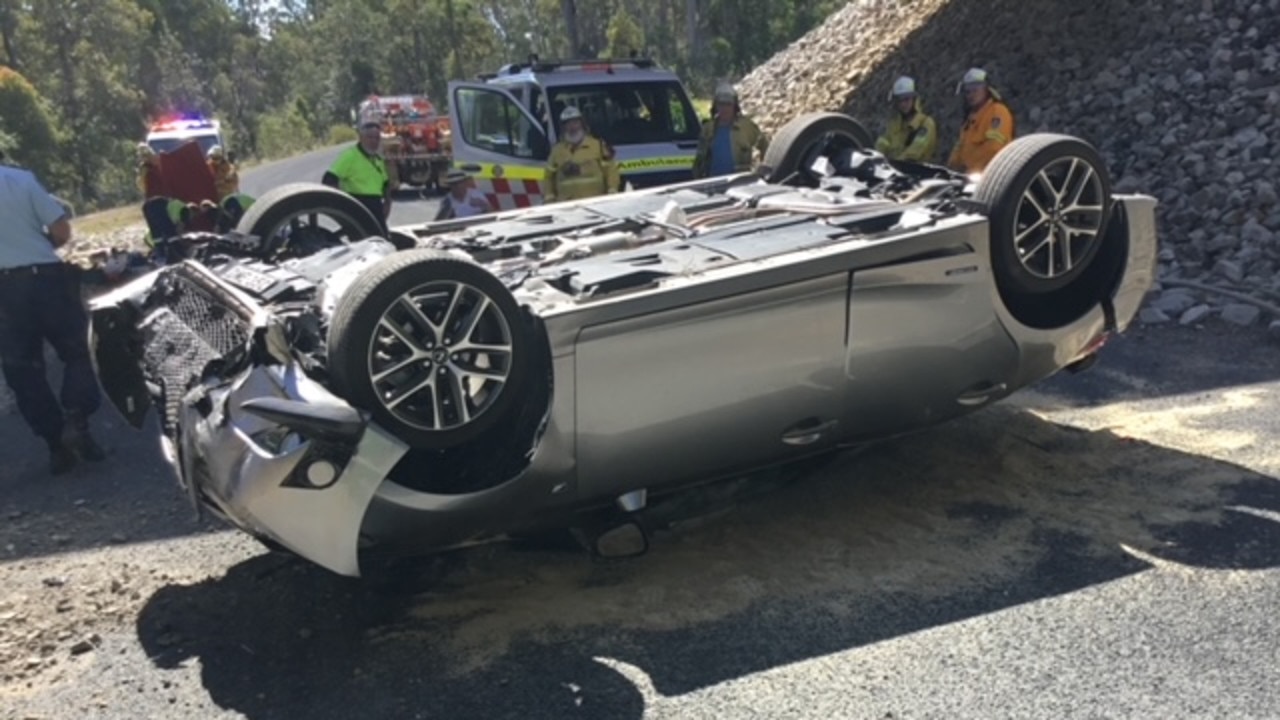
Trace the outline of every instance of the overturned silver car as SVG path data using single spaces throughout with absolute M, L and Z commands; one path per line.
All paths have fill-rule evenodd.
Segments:
M 1153 280 L 1157 245 L 1152 197 L 1113 194 L 1105 165 L 1087 142 L 1061 135 L 1031 135 L 1013 142 L 978 179 L 933 166 L 893 163 L 871 150 L 865 130 L 844 114 L 802 116 L 780 130 L 759 172 L 394 230 L 388 239 L 356 201 L 324 186 L 288 186 L 261 197 L 234 234 L 185 238 L 187 256 L 96 299 L 92 306 L 95 354 L 108 396 L 135 427 L 156 407 L 167 456 L 194 502 L 259 538 L 342 574 L 358 575 L 363 550 L 427 552 L 573 522 L 574 517 L 605 512 L 623 517 L 682 487 L 926 428 L 983 407 L 1062 369 L 1085 368 L 1110 334 L 1126 329 Z

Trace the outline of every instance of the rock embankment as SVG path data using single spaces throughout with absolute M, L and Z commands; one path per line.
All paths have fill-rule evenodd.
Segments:
M 985 66 L 1014 109 L 1019 134 L 1040 131 L 1065 132 L 1087 138 L 1104 153 L 1119 191 L 1141 191 L 1159 198 L 1162 290 L 1144 312 L 1143 321 L 1197 323 L 1215 317 L 1246 326 L 1270 319 L 1279 332 L 1274 304 L 1280 297 L 1280 164 L 1272 160 L 1280 140 L 1280 0 L 923 0 L 906 4 L 893 0 L 857 0 L 744 78 L 740 84 L 744 106 L 769 131 L 803 111 L 843 109 L 879 132 L 885 121 L 886 93 L 900 73 L 917 76 L 926 106 L 940 124 L 940 156 L 948 152 L 963 115 L 954 87 L 968 66 Z

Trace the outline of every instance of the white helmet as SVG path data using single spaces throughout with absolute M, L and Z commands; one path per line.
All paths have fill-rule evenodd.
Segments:
M 214 145 L 207 151 L 207 159 L 222 159 L 225 155 L 223 148 L 219 145 Z
M 582 119 L 582 113 L 576 106 L 570 105 L 563 109 L 560 115 L 560 122 L 562 123 L 577 119 Z
M 908 76 L 901 76 L 894 83 L 889 98 L 894 99 L 906 96 L 912 96 L 916 94 L 916 83 L 914 79 Z
M 988 85 L 988 74 L 983 68 L 973 67 L 968 70 L 963 76 L 961 81 L 957 85 L 956 90 L 956 94 L 961 94 L 966 86 L 981 85 Z
M 738 95 L 736 90 L 730 83 L 721 83 L 716 88 L 714 94 L 714 102 L 719 103 L 736 103 L 738 100 Z

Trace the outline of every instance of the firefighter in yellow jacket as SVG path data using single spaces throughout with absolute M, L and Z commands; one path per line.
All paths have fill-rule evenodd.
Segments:
M 561 138 L 550 151 L 544 202 L 576 200 L 618 192 L 621 184 L 619 172 L 613 150 L 606 142 L 587 133 L 580 109 L 574 106 L 568 106 L 561 112 Z
M 973 68 L 966 72 L 956 92 L 963 94 L 966 111 L 966 117 L 957 143 L 951 153 L 948 164 L 952 169 L 966 173 L 981 173 L 999 151 L 1013 140 L 1015 135 L 1015 123 L 1011 112 L 997 91 L 989 85 L 987 72 L 979 68 Z
M 219 201 L 231 195 L 239 193 L 239 176 L 235 164 L 231 162 L 223 148 L 218 144 L 209 149 L 207 156 L 207 163 L 214 176 L 215 186 Z
M 731 85 L 722 84 L 716 88 L 714 96 L 714 116 L 703 123 L 693 166 L 693 178 L 702 178 L 751 171 L 754 163 L 754 151 L 759 151 L 763 156 L 769 145 L 769 138 L 750 118 L 742 113 L 737 92 Z
M 934 162 L 937 145 L 937 128 L 933 118 L 924 113 L 917 93 L 915 79 L 903 75 L 895 82 L 890 94 L 890 100 L 894 107 L 894 112 L 889 122 L 885 133 L 876 142 L 875 149 L 890 159 L 923 162 Z

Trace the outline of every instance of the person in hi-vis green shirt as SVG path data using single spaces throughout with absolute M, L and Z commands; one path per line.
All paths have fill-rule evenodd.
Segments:
M 381 141 L 381 125 L 373 120 L 365 120 L 360 127 L 358 142 L 339 153 L 333 164 L 323 177 L 322 183 L 347 192 L 368 208 L 381 225 L 384 235 L 388 233 L 387 221 L 391 208 L 391 184 L 386 161 L 379 153 Z

